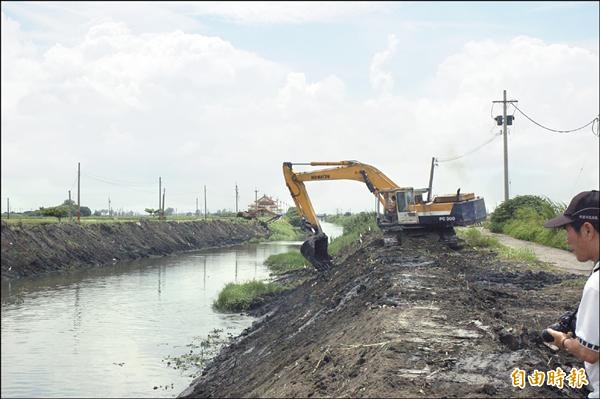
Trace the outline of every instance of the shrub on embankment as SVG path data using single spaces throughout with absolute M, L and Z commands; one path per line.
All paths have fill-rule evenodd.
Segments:
M 3 280 L 33 276 L 49 272 L 62 271 L 147 257 L 167 255 L 172 253 L 242 243 L 254 237 L 266 237 L 270 232 L 263 226 L 254 222 L 243 223 L 222 221 L 170 222 L 147 222 L 81 225 L 73 223 L 26 225 L 11 225 L 1 222 L 1 253 L 2 257 L 1 270 Z
M 269 229 L 271 232 L 269 239 L 271 241 L 300 241 L 305 238 L 305 234 L 300 228 L 293 226 L 290 222 L 287 217 L 284 217 L 268 224 Z
M 346 216 L 341 215 L 337 216 L 332 216 L 327 220 L 333 223 L 343 226 L 343 235 L 335 238 L 329 245 L 329 252 L 332 256 L 338 254 L 342 249 L 355 244 L 361 237 L 363 235 L 371 231 L 379 231 L 376 221 L 376 217 L 374 212 L 362 212 L 357 214 Z
M 227 284 L 219 294 L 213 305 L 217 310 L 225 312 L 239 312 L 249 310 L 263 303 L 266 297 L 280 292 L 286 289 L 283 285 L 275 283 L 267 283 L 260 281 L 253 280 L 242 284 L 231 283 Z
M 566 232 L 562 229 L 549 229 L 542 227 L 545 221 L 558 215 L 562 214 L 565 208 L 564 204 L 556 203 L 547 198 L 530 195 L 519 196 L 504 202 L 495 209 L 491 216 L 488 224 L 489 228 L 492 232 L 507 234 L 515 238 L 530 241 L 557 248 L 564 249 L 568 249 L 566 242 Z

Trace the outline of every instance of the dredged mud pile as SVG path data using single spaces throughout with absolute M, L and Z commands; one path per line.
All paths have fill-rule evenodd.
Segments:
M 83 224 L 68 223 L 31 225 L 11 225 L 1 222 L 1 275 L 3 281 L 53 272 L 88 267 L 153 256 L 161 256 L 183 251 L 235 244 L 257 237 L 266 237 L 271 233 L 265 226 L 255 222 L 202 221 L 178 222 L 142 222 Z
M 571 367 L 584 367 L 575 359 L 555 352 L 542 343 L 540 332 L 566 310 L 572 310 L 579 300 L 584 276 L 528 270 L 528 265 L 501 260 L 493 252 L 465 249 L 456 252 L 447 250 L 428 240 L 415 238 L 398 247 L 386 248 L 381 245 L 381 237 L 375 234 L 366 238 L 361 246 L 335 259 L 335 266 L 329 274 L 320 277 L 306 269 L 291 277 L 305 279 L 302 285 L 275 298 L 254 312 L 262 317 L 221 352 L 180 397 L 540 397 L 584 397 L 586 390 L 569 387 L 565 379 L 563 390 L 550 385 L 513 387 L 510 373 L 517 367 L 531 374 L 535 369 L 545 372 L 561 367 L 568 375 Z

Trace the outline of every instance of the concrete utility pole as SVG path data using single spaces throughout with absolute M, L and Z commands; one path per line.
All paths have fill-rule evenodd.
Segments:
M 77 214 L 77 222 L 80 223 L 80 164 L 78 161 L 78 168 L 77 187 L 78 192 L 77 195 L 77 199 L 78 197 L 77 203 L 78 207 Z
M 503 130 L 504 154 L 504 199 L 506 202 L 509 198 L 509 189 L 508 166 L 508 159 L 507 136 L 507 126 L 512 124 L 513 115 L 507 118 L 507 103 L 519 102 L 516 100 L 511 100 L 507 101 L 506 90 L 503 90 L 503 100 L 493 101 L 493 103 L 503 103 L 503 114 L 502 118 Z M 498 122 L 498 117 L 496 119 Z
M 161 185 L 161 178 L 159 175 L 159 196 L 158 213 L 160 218 L 160 213 L 162 208 L 161 201 L 162 190 Z
M 235 189 L 235 209 L 236 215 L 238 212 L 238 204 L 239 196 L 237 183 L 236 182 Z
M 434 172 L 435 162 L 436 161 L 435 157 L 432 157 L 430 174 L 429 183 L 428 189 L 427 202 L 430 202 L 432 197 L 432 185 Z
M 68 212 L 68 216 L 70 223 L 72 220 L 72 216 L 71 211 L 72 207 L 71 200 L 71 190 L 68 190 L 68 197 L 69 201 Z
M 206 185 L 204 185 L 204 218 L 206 221 L 207 217 L 207 208 Z
M 163 220 L 165 219 L 165 194 L 166 190 L 167 189 L 163 188 L 162 199 L 162 208 L 160 213 Z

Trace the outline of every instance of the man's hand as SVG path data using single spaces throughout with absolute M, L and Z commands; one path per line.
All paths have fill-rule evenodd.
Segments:
M 573 338 L 573 335 L 570 331 L 568 334 L 548 328 L 547 331 L 551 334 L 554 339 L 553 344 L 557 346 L 557 347 L 561 349 L 565 349 L 564 346 L 564 341 L 569 338 Z

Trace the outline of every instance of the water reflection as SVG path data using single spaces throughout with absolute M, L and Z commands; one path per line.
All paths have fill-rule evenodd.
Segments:
M 253 322 L 251 318 L 237 314 L 223 314 L 213 311 L 212 304 L 222 287 L 232 281 L 241 282 L 254 279 L 269 279 L 269 271 L 262 265 L 267 256 L 299 249 L 299 242 L 253 244 L 187 253 L 175 256 L 145 259 L 133 262 L 2 284 L 1 341 L 1 397 L 174 397 L 191 383 L 190 376 L 165 366 L 162 360 L 168 356 L 178 356 L 188 351 L 187 345 L 197 336 L 204 337 L 213 329 L 218 328 L 236 335 Z M 172 386 L 169 390 L 153 390 L 154 386 Z
M 73 326 L 73 354 L 77 355 L 79 348 L 79 336 L 80 332 L 82 315 L 80 305 L 80 285 L 76 282 L 74 293 L 74 303 Z

